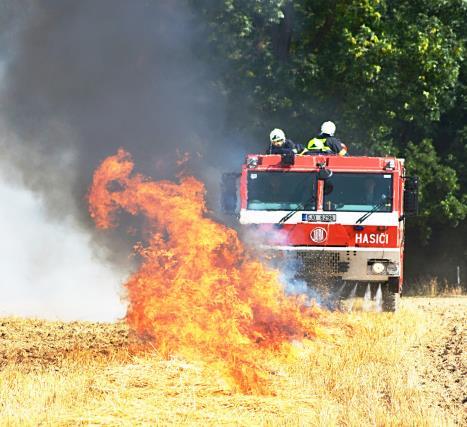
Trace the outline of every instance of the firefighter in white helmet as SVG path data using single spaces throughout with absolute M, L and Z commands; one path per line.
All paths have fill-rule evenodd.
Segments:
M 325 121 L 321 126 L 321 133 L 317 136 L 309 140 L 309 141 L 305 149 L 301 154 L 325 154 L 334 155 L 347 156 L 347 147 L 340 140 L 340 139 L 334 136 L 336 129 L 335 124 L 331 121 Z
M 303 151 L 304 147 L 299 144 L 295 144 L 294 142 L 287 138 L 283 130 L 276 128 L 270 132 L 270 145 L 268 150 L 268 154 L 288 154 L 292 153 L 296 154 L 299 152 Z

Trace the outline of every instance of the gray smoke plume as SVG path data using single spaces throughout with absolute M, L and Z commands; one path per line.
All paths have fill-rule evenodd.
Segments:
M 215 205 L 222 170 L 238 170 L 243 153 L 235 144 L 230 144 L 224 133 L 224 105 L 221 92 L 211 85 L 217 71 L 205 65 L 197 58 L 196 47 L 202 36 L 196 16 L 184 0 L 120 0 L 38 0 L 34 1 L 0 0 L 0 147 L 2 151 L 0 165 L 13 165 L 20 174 L 16 181 L 39 197 L 41 218 L 60 227 L 60 222 L 68 221 L 68 233 L 94 233 L 85 198 L 94 170 L 103 159 L 123 147 L 133 155 L 139 170 L 154 178 L 173 178 L 176 172 L 175 162 L 180 153 L 191 152 L 190 171 L 206 182 L 211 203 Z M 112 250 L 99 253 L 125 263 L 129 246 L 115 237 L 109 240 L 96 233 L 92 239 Z
M 90 174 L 101 160 L 123 145 L 131 152 L 140 166 L 156 177 L 171 176 L 178 150 L 199 153 L 204 160 L 216 146 L 215 142 L 223 125 L 222 102 L 209 85 L 210 70 L 198 61 L 193 49 L 197 34 L 197 22 L 184 1 L 173 0 L 157 1 L 53 1 L 43 0 L 31 3 L 29 11 L 20 21 L 14 19 L 15 27 L 6 31 L 6 36 L 13 30 L 15 35 L 9 46 L 4 74 L 4 88 L 1 94 L 3 116 L 27 145 L 37 165 L 30 180 L 38 187 L 51 185 L 50 169 L 61 168 L 55 153 L 71 151 L 75 167 L 79 173 L 74 191 L 76 197 L 89 182 Z
M 3 10 L 9 10 L 9 17 L 2 32 L 3 60 L 3 80 L 0 95 L 0 114 L 6 125 L 21 143 L 7 144 L 8 157 L 23 171 L 25 184 L 44 195 L 52 213 L 59 216 L 72 210 L 84 223 L 88 222 L 84 199 L 93 171 L 102 160 L 122 146 L 134 156 L 138 169 L 155 178 L 170 178 L 174 176 L 176 157 L 185 152 L 191 153 L 190 171 L 206 181 L 212 195 L 219 187 L 219 173 L 230 166 L 229 161 L 237 168 L 242 154 L 222 138 L 224 128 L 223 99 L 211 85 L 216 72 L 198 60 L 195 47 L 202 35 L 196 17 L 184 0 L 143 1 L 111 0 L 106 1 L 41 0 L 30 3 L 3 2 Z

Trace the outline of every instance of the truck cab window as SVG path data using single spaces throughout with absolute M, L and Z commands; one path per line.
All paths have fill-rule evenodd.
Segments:
M 316 173 L 304 172 L 263 172 L 251 171 L 248 175 L 248 209 L 253 210 L 293 210 L 297 209 L 310 210 L 316 210 L 316 184 L 317 180 Z
M 328 211 L 338 211 L 365 212 L 377 208 L 379 212 L 388 212 L 392 211 L 392 175 L 380 173 L 334 173 L 333 177 L 325 182 L 323 210 Z

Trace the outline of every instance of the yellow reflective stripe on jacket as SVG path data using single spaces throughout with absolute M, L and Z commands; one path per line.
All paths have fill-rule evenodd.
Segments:
M 332 151 L 331 148 L 326 145 L 325 146 L 326 138 L 313 138 L 308 142 L 307 146 L 307 150 L 317 150 L 321 151 L 326 152 Z

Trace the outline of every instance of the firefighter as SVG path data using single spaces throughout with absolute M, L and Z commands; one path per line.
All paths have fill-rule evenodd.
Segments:
M 345 145 L 341 142 L 339 138 L 335 137 L 334 134 L 336 130 L 336 127 L 334 123 L 330 121 L 325 121 L 321 126 L 321 131 L 320 135 L 311 139 L 308 143 L 305 149 L 301 154 L 325 154 L 334 155 L 347 156 L 347 149 Z
M 287 139 L 285 134 L 283 130 L 276 128 L 270 132 L 270 145 L 268 150 L 268 154 L 296 154 L 303 151 L 304 147 L 300 144 L 296 144 L 289 139 Z

